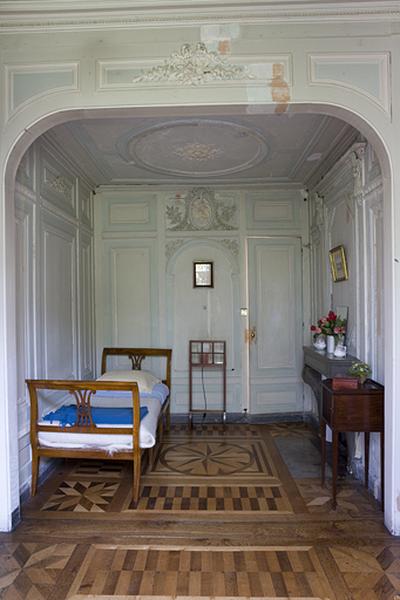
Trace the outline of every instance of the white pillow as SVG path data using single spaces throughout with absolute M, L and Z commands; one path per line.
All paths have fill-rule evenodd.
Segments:
M 106 372 L 97 379 L 97 381 L 112 381 L 133 382 L 137 382 L 139 388 L 139 392 L 152 392 L 153 387 L 158 383 L 161 383 L 161 380 L 148 371 L 136 370 L 115 370 Z

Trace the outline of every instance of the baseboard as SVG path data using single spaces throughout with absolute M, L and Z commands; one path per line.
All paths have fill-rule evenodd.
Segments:
M 288 422 L 307 422 L 312 415 L 305 414 L 302 412 L 294 412 L 292 413 L 277 413 L 259 414 L 253 415 L 241 413 L 227 413 L 226 418 L 226 423 L 237 424 L 243 423 L 256 424 L 281 423 Z M 194 423 L 222 423 L 222 416 L 214 414 L 207 414 L 203 420 L 203 415 L 194 416 Z M 180 413 L 175 413 L 171 415 L 171 422 L 175 424 L 188 423 L 188 414 Z
M 58 467 L 62 459 L 52 459 L 50 464 L 47 465 L 39 475 L 38 480 L 38 486 L 42 485 L 52 474 Z M 26 483 L 20 491 L 20 504 L 28 500 L 30 493 L 30 483 Z

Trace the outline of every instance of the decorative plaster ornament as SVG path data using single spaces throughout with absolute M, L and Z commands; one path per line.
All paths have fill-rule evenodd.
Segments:
M 47 182 L 50 187 L 59 193 L 65 196 L 69 196 L 72 187 L 71 183 L 67 179 L 60 175 L 58 175 L 48 180 Z
M 202 161 L 211 160 L 216 158 L 224 153 L 222 149 L 212 144 L 192 143 L 187 143 L 182 146 L 174 149 L 173 154 L 179 157 L 187 160 Z
M 176 239 L 174 240 L 169 241 L 166 243 L 165 252 L 166 260 L 169 261 L 178 249 L 185 243 L 185 239 Z
M 135 83 L 149 82 L 164 83 L 172 82 L 184 85 L 199 85 L 215 81 L 238 80 L 246 80 L 255 78 L 244 66 L 229 64 L 226 59 L 214 51 L 209 51 L 204 43 L 198 42 L 194 47 L 189 44 L 184 44 L 179 52 L 175 52 L 160 65 L 143 72 L 132 80 Z
M 235 220 L 237 209 L 236 204 L 216 200 L 213 192 L 207 188 L 199 187 L 191 190 L 184 199 L 176 199 L 166 207 L 166 215 L 167 229 L 176 231 L 217 230 L 232 230 L 237 228 Z

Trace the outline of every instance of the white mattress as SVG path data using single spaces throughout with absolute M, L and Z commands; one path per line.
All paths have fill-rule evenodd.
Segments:
M 123 450 L 132 450 L 132 435 L 118 434 L 92 434 L 60 432 L 38 432 L 39 445 L 43 447 L 56 448 L 84 449 L 86 448 L 106 450 L 110 454 Z M 141 448 L 149 448 L 154 446 L 156 442 L 156 435 L 158 419 L 161 409 L 161 404 L 159 399 L 150 397 L 141 399 L 141 406 L 147 406 L 148 412 L 142 420 L 140 424 L 139 441 Z M 114 406 L 132 407 L 132 400 L 127 398 L 120 398 L 111 404 Z M 110 406 L 110 400 L 96 399 L 93 395 L 91 400 L 92 406 Z M 39 424 L 50 426 L 53 425 L 47 421 L 40 421 Z M 103 427 L 120 427 L 117 425 L 103 425 Z M 97 429 L 101 429 L 101 424 Z M 52 424 L 56 426 L 57 422 Z

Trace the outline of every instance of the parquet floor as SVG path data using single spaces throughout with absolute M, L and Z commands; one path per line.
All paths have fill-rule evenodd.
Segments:
M 341 480 L 337 511 L 331 508 L 329 487 L 321 488 L 317 477 L 292 476 L 276 447 L 284 444 L 312 444 L 313 433 L 302 425 L 235 425 L 202 425 L 190 432 L 183 426 L 175 425 L 161 445 L 154 469 L 142 477 L 142 495 L 137 507 L 132 506 L 130 495 L 131 467 L 120 462 L 82 461 L 65 463 L 40 489 L 38 495 L 23 506 L 23 521 L 13 534 L 0 534 L 0 598 L 7 600 L 201 600 L 281 599 L 324 600 L 400 600 L 400 539 L 391 537 L 385 529 L 379 507 L 360 485 L 350 480 Z

